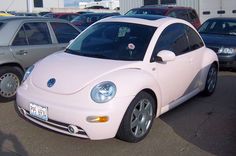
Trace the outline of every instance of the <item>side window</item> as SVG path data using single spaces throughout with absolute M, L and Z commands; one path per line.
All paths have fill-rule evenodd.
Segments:
M 16 36 L 13 41 L 12 45 L 15 46 L 19 46 L 28 45 L 25 32 L 24 30 L 24 26 L 22 26 L 20 30 L 18 32 Z
M 190 10 L 189 13 L 191 20 L 193 20 L 193 21 L 197 19 L 198 17 L 196 12 L 194 11 L 196 10 Z
M 69 43 L 69 41 L 73 39 L 78 36 L 78 35 L 80 32 L 70 25 L 66 23 L 64 23 L 52 22 L 51 25 L 53 29 L 56 36 L 58 42 L 61 43 Z
M 172 11 L 168 13 L 169 18 L 170 17 L 172 17 L 176 18 L 177 16 L 175 11 Z
M 185 25 L 177 23 L 178 24 L 173 24 L 169 26 L 163 31 L 158 40 L 154 49 L 154 50 L 151 61 L 152 62 L 157 54 L 159 52 L 162 50 L 169 50 L 175 53 L 177 56 L 185 53 L 189 51 L 189 47 L 188 42 L 185 31 Z
M 188 11 L 186 10 L 178 10 L 174 11 L 176 12 L 176 18 L 182 19 L 190 22 L 192 21 L 189 19 Z
M 68 18 L 69 15 L 63 15 L 59 17 L 60 19 L 69 20 L 69 16 Z
M 186 25 L 186 30 L 189 41 L 189 46 L 191 51 L 194 50 L 201 48 L 203 45 L 204 47 L 204 44 L 198 34 L 191 28 L 187 26 Z
M 24 26 L 26 36 L 28 40 L 29 45 L 41 45 L 50 44 L 52 43 L 50 35 L 47 24 L 43 22 L 36 22 L 32 23 L 25 23 Z

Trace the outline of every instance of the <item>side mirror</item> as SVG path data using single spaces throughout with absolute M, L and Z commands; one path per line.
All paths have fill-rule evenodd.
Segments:
M 69 41 L 69 46 L 74 40 L 76 39 L 73 39 Z
M 165 62 L 174 61 L 176 57 L 175 53 L 171 51 L 167 50 L 163 50 L 161 51 L 157 54 L 157 58 L 160 58 L 157 60 L 162 60 L 160 61 Z

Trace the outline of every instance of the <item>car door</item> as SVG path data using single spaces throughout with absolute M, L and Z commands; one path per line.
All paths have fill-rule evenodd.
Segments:
M 195 79 L 196 74 L 194 70 L 194 64 L 192 64 L 192 55 L 189 47 L 188 40 L 185 29 L 185 25 L 177 23 L 178 24 L 172 24 L 165 28 L 161 34 L 157 42 L 152 55 L 151 62 L 154 62 L 156 74 L 156 78 L 161 88 L 163 105 L 166 105 L 184 96 L 193 91 L 196 85 L 196 77 Z M 164 62 L 159 61 L 155 62 L 155 58 L 161 50 L 167 50 L 171 51 L 175 53 L 176 57 L 174 61 Z
M 80 33 L 80 31 L 68 23 L 58 22 L 50 22 L 51 29 L 52 29 L 55 35 L 57 42 L 57 44 L 58 50 L 62 50 L 66 48 L 70 41 L 76 38 Z
M 46 22 L 25 22 L 20 28 L 13 40 L 11 44 L 10 48 L 13 53 L 14 57 L 20 61 L 25 68 L 30 66 L 39 60 L 51 54 L 52 53 L 57 51 L 57 47 L 53 44 L 52 45 L 52 41 L 48 27 Z

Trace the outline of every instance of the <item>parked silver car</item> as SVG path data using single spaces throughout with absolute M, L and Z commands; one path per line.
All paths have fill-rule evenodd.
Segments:
M 16 90 L 19 85 L 22 79 L 24 71 L 35 62 L 52 53 L 64 49 L 68 45 L 69 41 L 75 38 L 80 32 L 80 30 L 68 22 L 63 20 L 57 19 L 52 19 L 40 17 L 0 17 L 0 82 L 0 102 L 3 102 L 11 100 L 15 98 Z

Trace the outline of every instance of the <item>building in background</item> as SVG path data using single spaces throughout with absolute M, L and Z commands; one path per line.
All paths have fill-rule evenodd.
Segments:
M 9 11 L 26 12 L 31 12 L 48 11 L 52 9 L 50 8 L 64 8 L 64 0 L 0 0 L 0 10 L 5 11 Z
M 71 3 L 66 4 L 65 7 L 77 8 L 81 8 L 81 9 L 94 7 L 94 8 L 98 7 L 97 8 L 101 7 L 106 8 L 112 10 L 117 10 L 115 9 L 119 8 L 119 0 L 73 0 L 71 1 L 69 2 Z
M 152 5 L 157 4 L 162 5 L 160 4 L 169 5 L 175 5 L 180 6 L 191 7 L 195 9 L 198 14 L 201 21 L 202 22 L 203 22 L 208 19 L 214 17 L 236 17 L 236 1 L 234 0 L 120 0 L 120 10 L 121 14 L 125 13 L 129 10 L 133 8 L 140 7 L 144 5 Z

